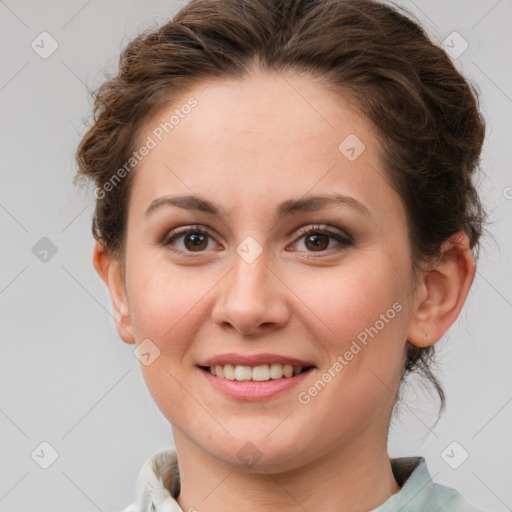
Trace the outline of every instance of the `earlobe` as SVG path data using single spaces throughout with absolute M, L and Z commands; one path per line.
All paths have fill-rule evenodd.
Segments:
M 108 252 L 103 244 L 96 240 L 93 251 L 93 265 L 107 287 L 112 303 L 116 329 L 121 339 L 127 343 L 131 344 L 135 343 L 131 321 L 123 273 L 120 262 Z
M 407 335 L 407 340 L 412 344 L 419 347 L 428 347 L 439 341 L 458 316 L 464 304 L 475 275 L 476 268 L 468 237 L 465 233 L 459 232 L 452 236 L 443 243 L 439 260 L 430 268 L 426 271 L 421 284 L 422 292 L 419 296 Z

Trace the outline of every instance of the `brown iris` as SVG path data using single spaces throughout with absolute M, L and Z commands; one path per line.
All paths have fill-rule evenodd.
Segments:
M 200 233 L 194 233 L 190 234 L 187 234 L 184 239 L 184 243 L 185 247 L 189 250 L 201 250 L 206 248 L 208 241 L 207 239 L 208 235 Z M 189 240 L 190 244 L 187 243 Z
M 322 250 L 328 247 L 329 241 L 329 236 L 324 234 L 311 234 L 306 237 L 305 241 L 305 245 L 310 249 L 314 249 L 314 250 L 318 249 Z M 312 242 L 310 247 L 309 242 Z

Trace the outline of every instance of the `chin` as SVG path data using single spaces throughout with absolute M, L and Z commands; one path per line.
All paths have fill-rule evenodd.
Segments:
M 259 432 L 252 435 L 248 434 L 246 430 L 244 435 L 240 435 L 233 439 L 226 434 L 226 438 L 210 446 L 202 444 L 203 450 L 216 459 L 230 466 L 234 466 L 238 469 L 245 468 L 248 472 L 261 473 L 276 473 L 294 469 L 304 462 L 304 451 L 291 437 L 289 432 L 285 432 L 281 436 Z

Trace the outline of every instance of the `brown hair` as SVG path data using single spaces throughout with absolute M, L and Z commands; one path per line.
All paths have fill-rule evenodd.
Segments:
M 131 156 L 142 124 L 197 82 L 220 78 L 245 78 L 254 64 L 265 70 L 303 72 L 351 100 L 376 127 L 383 149 L 383 164 L 408 213 L 409 234 L 414 264 L 438 255 L 441 244 L 451 235 L 461 230 L 467 233 L 472 248 L 477 248 L 485 216 L 471 177 L 478 166 L 485 133 L 485 123 L 479 112 L 477 89 L 461 75 L 445 52 L 431 41 L 411 13 L 398 6 L 393 7 L 371 0 L 191 0 L 167 23 L 132 40 L 120 55 L 119 72 L 99 87 L 94 96 L 94 122 L 79 145 L 76 156 L 79 169 L 75 181 L 81 177 L 90 177 L 101 191 L 116 172 Z M 133 172 L 106 193 L 97 195 L 92 234 L 112 253 L 123 258 L 129 193 Z M 410 371 L 419 371 L 433 384 L 441 400 L 440 414 L 445 406 L 444 392 L 430 367 L 434 360 L 434 347 L 420 348 L 409 344 L 401 382 Z

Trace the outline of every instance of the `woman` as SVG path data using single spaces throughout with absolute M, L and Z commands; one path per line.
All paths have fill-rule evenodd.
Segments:
M 151 395 L 172 426 L 176 448 L 154 455 L 139 473 L 136 502 L 127 511 L 323 510 L 352 511 L 476 511 L 456 490 L 432 483 L 423 457 L 388 458 L 387 439 L 390 420 L 407 373 L 421 371 L 437 389 L 444 407 L 444 394 L 430 368 L 434 347 L 460 313 L 474 277 L 476 253 L 484 214 L 472 181 L 486 132 L 474 89 L 422 29 L 397 9 L 369 0 L 192 0 L 165 26 L 134 39 L 121 54 L 119 73 L 100 86 L 95 98 L 95 121 L 78 148 L 79 175 L 91 178 L 96 186 L 94 266 L 109 289 L 119 336 L 134 347 Z

